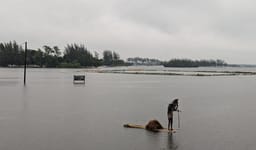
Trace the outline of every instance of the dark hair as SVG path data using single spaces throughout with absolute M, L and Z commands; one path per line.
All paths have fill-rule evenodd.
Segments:
M 174 99 L 172 103 L 173 104 L 178 104 L 178 99 Z
M 177 111 L 178 109 L 178 99 L 174 99 L 171 104 L 169 104 L 168 108 L 168 112 L 173 111 Z

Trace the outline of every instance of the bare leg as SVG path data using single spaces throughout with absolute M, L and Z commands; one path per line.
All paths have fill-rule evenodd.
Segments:
M 170 119 L 171 125 L 171 130 L 173 130 L 173 118 Z
M 171 119 L 169 117 L 168 119 L 168 130 L 170 130 L 170 123 Z

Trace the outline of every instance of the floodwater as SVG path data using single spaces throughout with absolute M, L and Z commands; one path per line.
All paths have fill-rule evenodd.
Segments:
M 209 77 L 181 76 L 141 75 L 87 73 L 74 69 L 28 69 L 26 86 L 23 86 L 23 69 L 5 69 L 1 68 L 0 74 L 0 150 L 7 150 L 127 150 L 247 150 L 256 150 L 256 99 L 256 83 L 255 76 L 213 76 Z M 175 98 L 180 98 L 180 121 L 181 127 L 175 134 L 161 133 L 154 133 L 139 129 L 133 129 L 123 128 L 123 124 L 128 123 L 146 124 L 151 119 L 157 119 L 166 127 L 167 119 L 166 113 L 168 104 Z M 86 84 L 73 84 L 72 78 L 74 74 L 86 74 Z M 174 127 L 177 128 L 177 112 L 175 115 Z

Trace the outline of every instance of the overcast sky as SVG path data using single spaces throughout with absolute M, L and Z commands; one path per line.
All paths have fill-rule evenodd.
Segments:
M 100 53 L 104 50 L 113 50 L 119 53 L 123 59 L 137 56 L 155 58 L 166 60 L 173 58 L 207 59 L 211 58 L 215 59 L 219 58 L 225 60 L 229 63 L 233 63 L 256 64 L 256 0 L 153 0 L 0 0 L 0 42 L 7 42 L 11 40 L 16 40 L 19 44 L 28 41 L 30 48 L 39 48 L 46 44 L 52 46 L 56 45 L 63 49 L 67 43 L 77 43 L 84 44 L 91 52 L 96 51 Z

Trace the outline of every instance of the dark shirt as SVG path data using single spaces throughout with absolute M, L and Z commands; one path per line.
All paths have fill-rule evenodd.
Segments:
M 168 107 L 168 114 L 172 112 L 173 110 L 174 112 L 174 109 L 173 104 L 169 104 Z
M 177 111 L 178 109 L 178 105 L 174 104 L 169 104 L 168 107 L 168 114 L 174 111 Z

